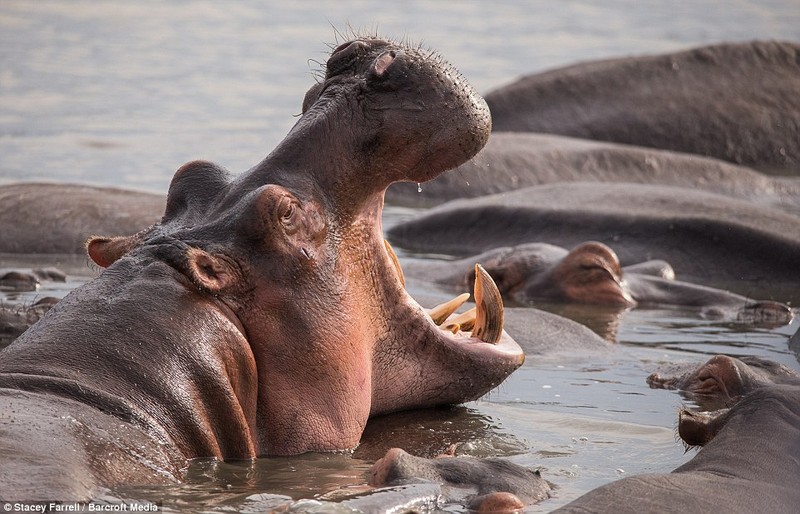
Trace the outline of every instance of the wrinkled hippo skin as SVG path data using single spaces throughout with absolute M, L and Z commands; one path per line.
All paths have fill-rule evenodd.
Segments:
M 730 409 L 704 414 L 683 410 L 679 414 L 678 433 L 687 445 L 704 446 L 693 459 L 668 474 L 647 474 L 626 478 L 593 490 L 555 512 L 572 513 L 711 512 L 753 512 L 794 513 L 800 503 L 800 489 L 796 486 L 800 472 L 800 383 L 776 385 L 756 389 Z
M 422 185 L 403 183 L 394 184 L 387 191 L 387 201 L 394 204 L 412 206 L 433 206 L 456 198 L 470 198 L 514 190 L 531 186 L 561 182 L 622 182 L 656 184 L 693 188 L 749 200 L 760 205 L 772 206 L 800 214 L 800 179 L 793 177 L 772 177 L 749 168 L 702 156 L 549 134 L 502 132 L 493 132 L 486 146 L 474 158 L 458 167 L 453 173 L 444 174 Z
M 442 484 L 442 494 L 446 503 L 460 503 L 468 505 L 470 509 L 479 512 L 513 511 L 548 498 L 552 487 L 541 477 L 540 472 L 516 464 L 506 459 L 492 458 L 457 457 L 448 455 L 443 455 L 433 459 L 427 459 L 413 456 L 398 448 L 393 448 L 374 464 L 370 472 L 369 484 L 376 487 L 407 484 L 421 479 Z
M 687 396 L 708 410 L 712 410 L 730 406 L 743 396 L 759 388 L 774 384 L 797 383 L 800 379 L 797 372 L 776 362 L 753 356 L 745 356 L 738 358 L 717 354 L 701 365 L 691 364 L 675 365 L 650 375 L 647 380 L 651 388 L 676 389 L 681 390 Z
M 496 248 L 481 254 L 453 261 L 414 261 L 404 266 L 404 274 L 440 284 L 455 292 L 467 291 L 475 280 L 474 263 L 480 263 L 493 279 L 504 299 L 521 304 L 530 304 L 540 300 L 607 305 L 623 309 L 636 306 L 673 305 L 697 308 L 710 318 L 762 323 L 780 326 L 792 321 L 792 311 L 787 305 L 771 301 L 759 301 L 726 291 L 674 280 L 674 270 L 665 261 L 648 261 L 623 268 L 613 250 L 605 244 L 591 241 L 583 243 L 570 250 L 544 243 L 530 243 L 509 247 Z
M 72 184 L 19 183 L 0 186 L 0 224 L 4 235 L 0 240 L 0 253 L 32 253 L 41 254 L 64 253 L 85 253 L 86 241 L 90 236 L 109 233 L 121 235 L 131 235 L 157 222 L 164 212 L 165 200 L 164 195 L 114 188 Z
M 388 230 L 389 241 L 411 251 L 466 256 L 500 247 L 532 242 L 543 242 L 571 248 L 585 241 L 595 240 L 613 247 L 624 266 L 657 258 L 668 261 L 681 279 L 729 289 L 747 295 L 754 284 L 779 287 L 796 292 L 800 285 L 800 275 L 796 263 L 800 250 L 800 217 L 725 196 L 684 188 L 635 184 L 604 184 L 575 182 L 537 186 L 475 199 L 456 200 L 435 208 L 412 220 L 395 226 Z
M 493 116 L 494 130 L 542 132 L 698 154 L 759 168 L 796 169 L 800 166 L 800 73 L 800 45 L 792 42 L 751 42 L 710 46 L 663 55 L 623 58 L 583 63 L 528 76 L 485 95 Z
M 0 429 L 3 463 L 0 473 L 0 497 L 19 499 L 86 499 L 103 486 L 175 482 L 189 458 L 249 459 L 259 456 L 355 448 L 369 416 L 393 411 L 462 402 L 483 396 L 522 364 L 525 355 L 501 327 L 502 306 L 491 301 L 499 295 L 485 282 L 486 298 L 476 315 L 474 334 L 448 332 L 436 326 L 405 290 L 393 254 L 382 238 L 380 223 L 384 190 L 397 180 L 425 181 L 471 158 L 486 142 L 491 122 L 484 102 L 454 69 L 429 52 L 377 39 L 360 39 L 336 47 L 326 64 L 326 79 L 307 92 L 302 115 L 283 142 L 257 166 L 235 178 L 213 163 L 197 161 L 182 166 L 172 179 L 162 221 L 129 237 L 95 237 L 87 244 L 90 257 L 107 270 L 71 293 L 0 354 Z

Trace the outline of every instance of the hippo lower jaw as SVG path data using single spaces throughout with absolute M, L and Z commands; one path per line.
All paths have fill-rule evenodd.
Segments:
M 503 329 L 504 306 L 497 287 L 483 268 L 476 264 L 475 297 L 476 306 L 461 314 L 454 314 L 470 296 L 466 293 L 429 310 L 422 308 L 404 289 L 402 271 L 388 246 L 391 263 L 397 271 L 397 289 L 394 293 L 397 306 L 386 321 L 404 332 L 376 348 L 374 368 L 382 371 L 373 375 L 371 415 L 406 409 L 461 403 L 479 398 L 498 385 L 526 360 L 522 349 Z M 404 384 L 405 391 L 398 391 L 398 383 Z

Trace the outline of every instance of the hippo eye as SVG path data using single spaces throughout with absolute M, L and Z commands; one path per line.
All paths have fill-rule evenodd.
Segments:
M 279 220 L 288 234 L 292 234 L 297 231 L 298 227 L 296 215 L 299 207 L 296 201 L 291 198 L 285 196 L 280 199 L 276 212 Z

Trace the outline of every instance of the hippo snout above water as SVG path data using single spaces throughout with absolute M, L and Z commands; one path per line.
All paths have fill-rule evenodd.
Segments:
M 521 349 L 502 329 L 502 302 L 488 274 L 479 279 L 475 318 L 444 330 L 449 313 L 437 311 L 438 325 L 406 292 L 395 256 L 383 239 L 380 220 L 384 191 L 393 181 L 426 181 L 474 156 L 487 140 L 491 123 L 486 104 L 454 69 L 429 52 L 380 39 L 362 38 L 336 48 L 328 61 L 325 79 L 306 94 L 302 116 L 282 143 L 261 163 L 236 178 L 217 165 L 202 161 L 187 163 L 173 177 L 162 221 L 130 237 L 94 237 L 87 245 L 92 260 L 107 268 L 99 277 L 74 291 L 2 353 L 0 369 L 0 403 L 7 416 L 0 420 L 4 457 L 0 496 L 26 499 L 91 497 L 99 487 L 177 481 L 187 458 L 202 457 L 235 459 L 354 448 L 370 415 L 474 399 L 494 388 L 525 360 Z M 100 448 L 104 459 L 91 457 Z

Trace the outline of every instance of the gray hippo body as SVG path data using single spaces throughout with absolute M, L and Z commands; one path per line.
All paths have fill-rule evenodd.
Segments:
M 485 95 L 493 116 L 493 130 L 498 131 L 524 131 L 560 134 L 587 139 L 601 140 L 703 155 L 759 168 L 797 170 L 800 165 L 800 77 L 800 44 L 788 42 L 752 42 L 735 44 L 722 44 L 662 55 L 613 59 L 583 63 L 528 76 Z
M 85 253 L 86 242 L 90 236 L 101 234 L 131 235 L 157 222 L 163 216 L 166 199 L 164 195 L 115 188 L 73 184 L 27 183 L 0 186 L 0 226 L 3 230 L 3 236 L 0 240 L 0 253 L 52 254 L 63 253 Z
M 792 301 L 791 291 L 797 291 L 800 281 L 797 257 L 800 253 L 800 217 L 728 197 L 684 188 L 630 184 L 561 183 L 534 187 L 480 198 L 453 201 L 431 210 L 417 218 L 391 228 L 388 232 L 389 241 L 411 251 L 466 256 L 503 246 L 512 246 L 530 242 L 544 242 L 571 248 L 585 241 L 595 240 L 613 247 L 623 265 L 659 258 L 670 263 L 678 276 L 685 280 L 733 290 L 748 295 L 754 284 L 786 288 L 790 297 L 777 300 Z
M 430 206 L 460 198 L 471 198 L 520 189 L 531 186 L 563 182 L 624 182 L 684 187 L 723 194 L 800 214 L 800 178 L 769 176 L 749 168 L 706 157 L 691 154 L 548 134 L 516 132 L 493 132 L 486 146 L 474 158 L 455 169 L 453 173 L 444 174 L 422 185 L 403 183 L 394 184 L 387 191 L 387 201 L 398 205 L 417 206 Z
M 0 497 L 21 500 L 85 500 L 116 486 L 180 481 L 182 469 L 190 458 L 249 459 L 259 456 L 347 450 L 357 446 L 368 417 L 401 410 L 461 402 L 481 396 L 501 382 L 525 361 L 520 347 L 502 330 L 502 306 L 490 280 L 481 282 L 482 299 L 470 332 L 452 333 L 435 324 L 405 290 L 392 253 L 381 235 L 380 223 L 385 187 L 398 180 L 425 181 L 469 159 L 485 144 L 491 124 L 485 104 L 453 67 L 429 52 L 369 37 L 335 47 L 327 63 L 325 79 L 307 93 L 303 113 L 284 141 L 258 165 L 235 178 L 212 162 L 194 161 L 179 168 L 172 181 L 161 221 L 128 237 L 92 237 L 87 246 L 93 261 L 108 269 L 58 302 L 40 321 L 0 353 L 0 449 Z
M 480 254 L 457 260 L 439 261 L 424 260 L 407 262 L 404 268 L 405 275 L 439 284 L 445 289 L 457 293 L 468 289 L 474 281 L 474 264 L 479 263 L 492 277 L 504 299 L 519 304 L 534 304 L 538 301 L 550 301 L 595 304 L 625 309 L 636 306 L 662 306 L 669 305 L 696 308 L 707 318 L 759 322 L 781 325 L 791 322 L 792 312 L 788 306 L 777 302 L 755 300 L 727 291 L 675 280 L 674 272 L 668 263 L 658 260 L 639 263 L 623 268 L 613 250 L 606 245 L 596 242 L 585 242 L 570 250 L 544 243 L 530 243 L 509 247 L 496 248 Z

